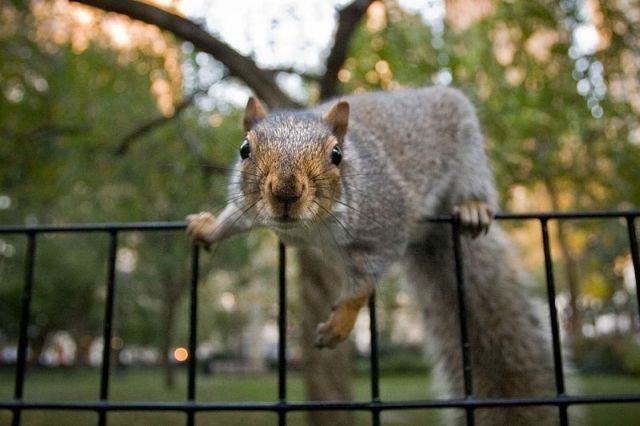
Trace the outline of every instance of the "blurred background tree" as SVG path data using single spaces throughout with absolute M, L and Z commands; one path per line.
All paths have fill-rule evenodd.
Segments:
M 208 5 L 194 1 L 13 1 L 0 4 L 0 220 L 4 223 L 51 223 L 160 220 L 179 220 L 191 212 L 222 207 L 226 198 L 225 181 L 242 136 L 240 119 L 243 103 L 251 90 L 272 107 L 307 105 L 344 93 L 438 84 L 460 87 L 477 105 L 505 211 L 630 209 L 640 205 L 640 50 L 640 5 L 622 0 L 448 1 L 337 1 L 330 4 L 276 2 L 270 12 L 258 4 L 236 5 L 238 12 L 221 2 Z M 639 328 L 632 269 L 624 224 L 613 221 L 574 221 L 552 228 L 560 285 L 558 298 L 566 337 L 573 345 L 577 366 L 588 371 L 640 372 Z M 146 353 L 147 362 L 165 364 L 165 384 L 175 385 L 175 349 L 186 345 L 187 242 L 180 234 L 123 235 L 118 255 L 116 357 L 124 366 L 134 353 Z M 203 264 L 202 359 L 224 357 L 250 359 L 256 369 L 265 367 L 269 349 L 256 350 L 255 340 L 269 340 L 276 313 L 273 283 L 275 243 L 269 233 L 257 232 L 225 243 Z M 100 236 L 53 236 L 44 237 L 38 253 L 33 325 L 29 332 L 34 362 L 39 362 L 62 330 L 68 332 L 75 349 L 69 365 L 90 365 L 92 349 L 99 341 L 104 295 L 106 239 Z M 0 238 L 0 352 L 16 341 L 24 244 L 19 238 Z M 411 304 L 403 280 L 394 278 L 385 286 L 380 298 L 382 343 L 391 348 L 423 345 L 419 330 L 396 341 L 398 323 L 419 329 L 419 308 Z M 331 300 L 316 309 L 307 302 L 326 292 L 326 283 L 310 281 L 291 297 L 292 364 L 310 359 L 311 349 L 298 345 L 320 319 Z M 523 249 L 526 265 L 541 279 L 543 266 L 536 223 L 512 225 L 510 230 Z M 349 346 L 334 359 L 313 359 L 315 371 L 339 361 L 351 370 Z M 365 350 L 366 326 L 355 339 L 356 354 Z M 344 399 L 352 396 L 347 383 L 337 389 Z

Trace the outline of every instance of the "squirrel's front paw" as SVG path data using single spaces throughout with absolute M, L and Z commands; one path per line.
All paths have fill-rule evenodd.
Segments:
M 495 214 L 492 208 L 487 205 L 486 203 L 478 201 L 468 201 L 460 204 L 454 207 L 453 214 L 459 221 L 463 231 L 471 234 L 472 238 L 476 238 L 481 232 L 487 233 L 492 222 Z
M 211 243 L 211 237 L 215 229 L 216 223 L 215 217 L 211 213 L 205 212 L 186 216 L 187 226 L 186 233 L 194 243 L 203 245 L 207 249 Z

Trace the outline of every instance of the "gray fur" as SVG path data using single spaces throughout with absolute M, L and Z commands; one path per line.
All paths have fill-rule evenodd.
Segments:
M 342 212 L 341 219 L 357 239 L 368 241 L 378 256 L 372 256 L 378 273 L 406 253 L 409 275 L 425 313 L 428 342 L 438 363 L 439 377 L 447 383 L 449 397 L 463 397 L 462 367 L 451 234 L 449 225 L 413 226 L 423 217 L 451 213 L 454 206 L 465 201 L 478 200 L 497 208 L 497 199 L 476 114 L 471 104 L 460 92 L 449 88 L 432 87 L 387 93 L 373 93 L 345 97 L 351 107 L 349 130 L 344 144 L 343 201 L 360 209 L 361 214 L 349 209 Z M 463 236 L 463 255 L 466 272 L 474 395 L 480 397 L 541 396 L 554 394 L 550 343 L 541 327 L 541 322 L 524 292 L 525 278 L 499 226 L 494 223 L 488 235 L 473 239 Z M 548 425 L 557 423 L 557 409 L 549 408 L 479 409 L 476 416 L 477 425 Z M 378 228 L 366 218 L 372 217 L 386 226 Z M 316 108 L 323 113 L 331 103 Z
M 462 397 L 462 368 L 450 226 L 445 224 L 420 225 L 423 217 L 451 213 L 455 206 L 472 201 L 482 202 L 497 210 L 497 199 L 474 106 L 458 91 L 441 86 L 392 92 L 359 94 L 345 97 L 351 108 L 348 131 L 342 145 L 344 155 L 340 168 L 340 201 L 325 222 L 333 243 L 344 255 L 327 257 L 323 252 L 332 251 L 322 226 L 283 229 L 261 217 L 242 219 L 244 230 L 252 223 L 270 226 L 288 243 L 312 248 L 317 262 L 323 262 L 325 268 L 335 268 L 337 261 L 342 260 L 352 286 L 379 277 L 394 261 L 405 260 L 418 298 L 424 306 L 430 347 L 437 361 L 441 380 L 451 397 Z M 463 253 L 468 292 L 469 326 L 473 367 L 474 397 L 540 396 L 554 394 L 550 344 L 523 287 L 526 280 L 499 226 L 494 224 L 487 235 L 474 239 L 463 236 Z M 335 102 L 328 102 L 305 112 L 284 112 L 268 115 L 253 128 L 269 145 L 277 168 L 301 167 L 300 158 L 319 149 L 319 142 L 330 130 L 321 118 Z M 549 425 L 557 423 L 557 409 L 544 407 L 477 410 L 477 425 Z M 241 200 L 233 209 L 239 210 L 244 207 Z

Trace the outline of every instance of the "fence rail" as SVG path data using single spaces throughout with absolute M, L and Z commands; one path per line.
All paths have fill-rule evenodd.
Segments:
M 277 412 L 280 426 L 286 424 L 288 411 L 349 410 L 370 411 L 373 425 L 380 425 L 380 414 L 382 410 L 456 408 L 465 410 L 467 425 L 474 425 L 474 410 L 478 408 L 551 405 L 558 407 L 561 425 L 569 425 L 567 410 L 569 405 L 617 403 L 640 403 L 640 394 L 566 395 L 560 335 L 555 298 L 555 285 L 552 254 L 549 241 L 548 224 L 550 220 L 609 219 L 624 220 L 627 228 L 632 262 L 635 274 L 636 293 L 640 317 L 640 261 L 635 223 L 640 211 L 607 211 L 603 212 L 554 212 L 496 215 L 496 220 L 537 220 L 540 225 L 545 263 L 547 299 L 550 314 L 556 393 L 553 397 L 503 398 L 474 398 L 472 391 L 472 375 L 467 328 L 467 310 L 465 302 L 465 288 L 459 226 L 453 218 L 446 216 L 427 218 L 426 222 L 445 223 L 451 225 L 458 292 L 459 317 L 464 383 L 464 398 L 439 400 L 381 401 L 379 389 L 379 369 L 375 294 L 369 300 L 371 361 L 370 375 L 371 383 L 370 401 L 342 402 L 287 402 L 286 329 L 286 247 L 279 243 L 278 378 L 278 401 L 273 403 L 265 402 L 206 403 L 196 401 L 196 355 L 188 358 L 188 380 L 186 400 L 182 402 L 109 402 L 110 366 L 110 344 L 103 345 L 99 400 L 91 402 L 33 402 L 23 400 L 27 357 L 28 340 L 27 331 L 31 315 L 31 301 L 35 278 L 35 261 L 38 235 L 48 233 L 72 233 L 103 232 L 109 235 L 103 341 L 111 342 L 115 290 L 117 283 L 115 270 L 119 233 L 141 231 L 145 232 L 183 230 L 186 222 L 141 222 L 51 225 L 16 225 L 0 226 L 0 234 L 23 234 L 27 239 L 25 258 L 24 286 L 22 295 L 14 394 L 12 401 L 0 401 L 0 409 L 13 411 L 12 426 L 21 425 L 21 413 L 26 410 L 62 410 L 93 411 L 98 414 L 98 425 L 106 425 L 108 411 L 176 411 L 186 413 L 186 425 L 194 425 L 196 412 L 213 411 L 254 411 Z M 189 332 L 189 354 L 196 354 L 197 341 L 199 256 L 200 248 L 193 246 L 191 253 Z

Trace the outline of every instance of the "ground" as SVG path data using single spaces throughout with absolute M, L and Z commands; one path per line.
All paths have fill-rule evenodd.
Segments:
M 92 400 L 97 397 L 99 385 L 99 370 L 81 370 L 53 371 L 33 370 L 28 372 L 25 385 L 26 399 L 40 401 Z M 198 376 L 198 401 L 274 401 L 277 394 L 277 377 L 275 373 L 254 376 L 224 375 Z M 161 370 L 148 369 L 115 373 L 112 379 L 111 399 L 131 401 L 183 401 L 186 394 L 186 370 L 181 372 L 178 386 L 172 390 L 166 390 L 162 384 Z M 386 375 L 381 378 L 381 395 L 383 400 L 423 399 L 433 396 L 429 393 L 428 380 L 423 375 L 409 374 L 405 375 Z M 587 409 L 583 424 L 610 426 L 632 425 L 640 416 L 640 404 L 608 404 Z M 599 375 L 580 377 L 584 393 L 640 393 L 640 377 Z M 181 413 L 161 412 L 109 413 L 109 425 L 183 425 L 185 416 Z M 96 415 L 90 412 L 43 412 L 25 412 L 23 424 L 32 426 L 72 424 L 77 425 L 95 425 Z M 278 424 L 275 413 L 202 413 L 197 416 L 197 425 L 215 425 Z M 439 424 L 435 412 L 427 410 L 383 411 L 383 425 L 395 425 Z M 10 399 L 13 386 L 13 370 L 0 370 L 0 400 Z M 302 382 L 299 374 L 291 373 L 288 379 L 288 393 L 290 401 L 300 401 L 302 397 Z M 369 379 L 365 376 L 356 376 L 356 400 L 368 400 Z M 304 425 L 304 413 L 293 413 L 288 416 L 288 425 Z M 370 415 L 365 412 L 357 414 L 357 424 L 370 425 Z M 10 412 L 0 410 L 0 425 L 10 424 Z M 571 393 L 577 378 L 569 378 L 568 388 Z

